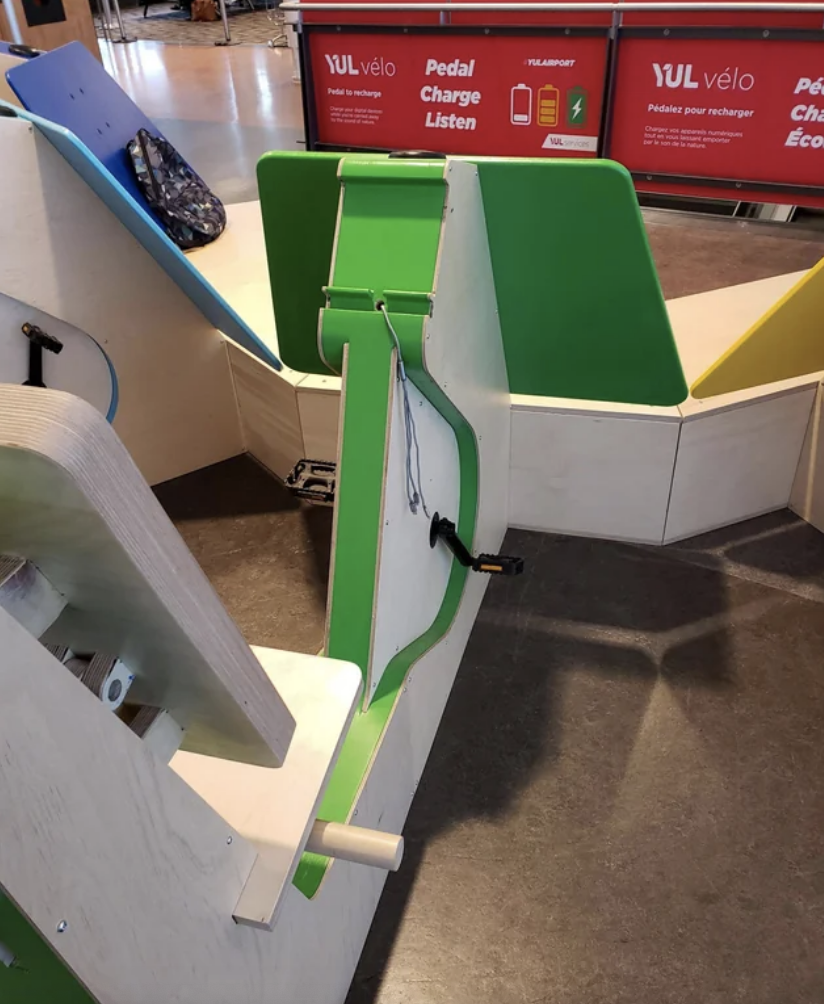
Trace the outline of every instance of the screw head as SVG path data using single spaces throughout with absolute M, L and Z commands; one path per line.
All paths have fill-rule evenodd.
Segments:
M 64 919 L 59 922 L 56 927 L 57 933 L 63 933 L 67 930 L 68 926 L 68 922 Z
M 233 841 L 233 836 L 229 834 L 226 841 L 227 845 L 232 845 Z

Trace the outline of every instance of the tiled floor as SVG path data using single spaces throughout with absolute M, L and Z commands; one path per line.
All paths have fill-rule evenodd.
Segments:
M 390 877 L 351 991 L 348 1004 L 818 1004 L 824 999 L 824 537 L 784 512 L 663 549 L 511 531 L 504 549 L 524 555 L 528 569 L 522 579 L 492 581 L 406 828 L 407 857 L 400 874 Z M 250 641 L 312 651 L 321 643 L 330 529 L 328 513 L 297 506 L 249 461 L 239 460 L 163 486 L 158 493 Z M 142 44 L 116 50 L 111 58 L 121 81 L 227 199 L 254 198 L 253 161 L 268 147 L 296 148 L 301 136 L 299 97 L 285 54 L 262 49 L 196 50 Z M 767 227 L 647 215 L 652 247 L 668 297 L 810 266 L 824 251 L 821 241 Z

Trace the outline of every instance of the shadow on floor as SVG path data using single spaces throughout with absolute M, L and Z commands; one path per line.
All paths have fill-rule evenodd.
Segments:
M 824 675 L 818 671 L 824 636 L 824 607 L 784 589 L 791 568 L 804 567 L 822 588 L 821 538 L 784 513 L 664 549 L 512 531 L 504 550 L 524 555 L 528 568 L 522 579 L 491 582 L 405 829 L 407 856 L 400 873 L 389 877 L 347 1004 L 472 1004 L 723 1001 L 798 1002 L 822 998 L 824 974 L 816 944 L 824 947 L 824 752 L 819 725 L 824 707 Z M 780 567 L 781 577 L 754 582 L 728 556 L 742 549 L 762 567 Z
M 824 999 L 824 681 L 824 539 L 788 513 L 778 513 L 663 548 L 512 531 L 504 549 L 527 560 L 524 577 L 491 581 L 404 832 L 407 850 L 402 870 L 389 878 L 347 1000 L 349 1004 L 806 1004 Z M 250 642 L 312 652 L 322 643 L 332 511 L 301 506 L 252 461 L 240 458 L 159 487 L 158 496 Z
M 332 523 L 332 508 L 312 506 L 295 499 L 282 483 L 248 457 L 241 456 L 157 486 L 155 493 L 249 643 L 316 654 L 323 643 Z
M 720 560 L 737 569 L 737 574 L 764 573 L 765 581 L 779 587 L 792 587 L 797 590 L 812 589 L 811 595 L 818 595 L 824 568 L 824 536 L 809 524 L 798 518 L 788 510 L 782 510 L 763 517 L 699 536 L 672 546 L 687 560 L 708 560 L 716 565 Z

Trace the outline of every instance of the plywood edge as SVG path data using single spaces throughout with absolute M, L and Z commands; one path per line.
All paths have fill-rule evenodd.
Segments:
M 707 416 L 750 406 L 797 393 L 818 385 L 822 377 L 822 372 L 791 378 L 778 382 L 714 397 L 710 399 L 700 400 L 689 398 L 678 407 L 684 422 L 691 421 Z
M 591 415 L 600 417 L 629 418 L 658 421 L 680 421 L 680 412 L 678 407 L 627 404 L 618 402 L 595 401 L 517 394 L 511 394 L 511 410 L 514 415 L 519 412 L 540 412 L 565 415 Z
M 664 537 L 639 537 L 605 533 L 600 532 L 594 533 L 566 529 L 553 530 L 540 526 L 519 522 L 511 522 L 508 529 L 523 530 L 542 533 L 556 533 L 560 535 L 584 539 L 591 539 L 643 545 L 658 545 L 662 543 Z
M 824 441 L 822 441 L 822 411 L 824 407 L 824 388 L 820 383 L 817 388 L 790 494 L 789 508 L 807 522 L 824 532 Z
M 301 378 L 298 382 L 299 391 L 334 394 L 340 394 L 342 386 L 342 380 L 340 376 L 331 374 L 327 375 L 311 374 L 300 374 Z
M 236 353 L 246 357 L 257 366 L 261 368 L 265 373 L 270 374 L 291 385 L 296 388 L 302 383 L 305 375 L 297 371 L 290 369 L 284 365 L 280 370 L 276 370 L 263 361 L 233 340 L 223 336 L 232 353 Z
M 745 522 L 786 508 L 786 505 L 778 504 L 762 508 L 731 519 L 709 524 L 697 530 L 671 535 L 665 534 L 663 541 L 665 546 L 696 537 Z

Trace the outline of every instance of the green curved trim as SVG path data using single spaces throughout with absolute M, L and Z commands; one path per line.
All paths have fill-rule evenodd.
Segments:
M 346 357 L 341 462 L 331 588 L 327 655 L 358 663 L 366 681 L 375 598 L 391 384 L 394 378 L 392 341 L 382 316 L 374 310 L 377 300 L 384 299 L 399 338 L 409 379 L 453 429 L 458 445 L 460 498 L 456 523 L 463 540 L 474 543 L 478 501 L 478 449 L 473 428 L 427 371 L 423 359 L 425 316 L 429 314 L 446 192 L 443 162 L 373 162 L 364 159 L 340 165 L 344 196 L 332 286 L 327 291 L 329 306 L 321 316 L 321 344 L 324 357 L 331 367 L 342 369 Z M 318 814 L 322 820 L 347 822 L 411 667 L 447 634 L 459 609 L 468 571 L 453 560 L 442 603 L 430 627 L 388 663 L 370 703 L 368 697 L 350 727 Z M 316 895 L 330 862 L 326 857 L 304 854 L 293 882 L 308 898 Z
M 458 611 L 469 571 L 454 560 L 441 606 L 430 627 L 389 662 L 367 709 L 356 716 L 345 740 L 318 815 L 323 821 L 348 822 L 369 766 L 381 740 L 404 682 L 415 663 L 446 635 Z M 415 326 L 420 332 L 420 318 L 392 317 L 403 351 L 407 374 L 417 388 L 439 412 L 453 429 L 457 440 L 460 472 L 460 499 L 457 523 L 459 535 L 466 541 L 474 541 L 477 515 L 479 477 L 478 449 L 474 432 L 468 422 L 425 369 L 422 357 L 422 337 L 409 337 Z M 316 894 L 330 863 L 329 859 L 315 854 L 304 854 L 293 882 L 308 898 Z M 330 644 L 329 657 L 344 658 Z M 359 406 L 354 398 L 347 402 L 347 408 Z M 418 325 L 404 323 L 410 320 Z

